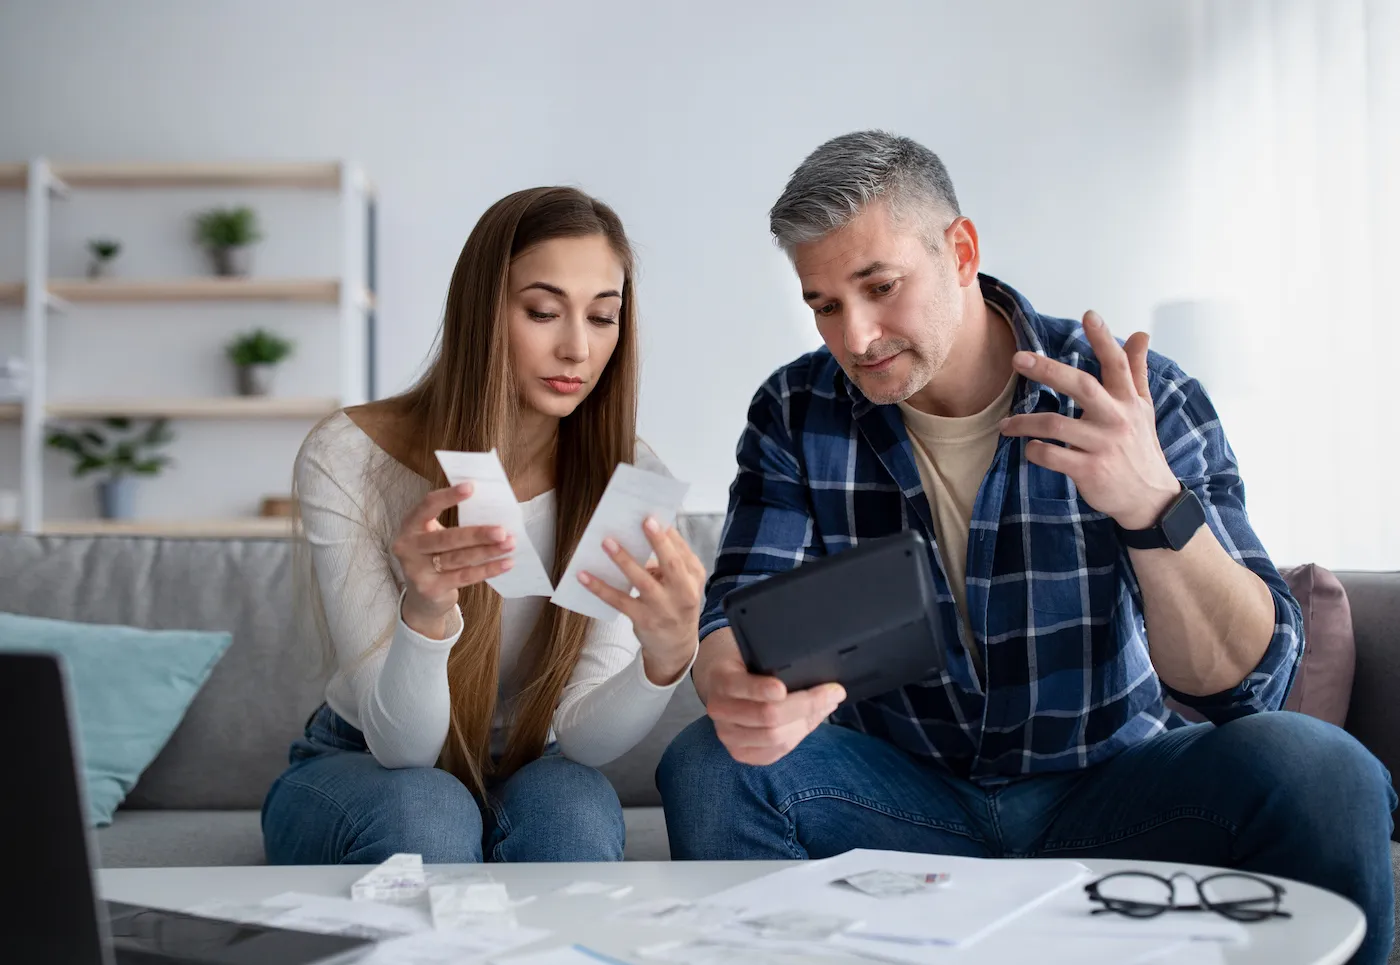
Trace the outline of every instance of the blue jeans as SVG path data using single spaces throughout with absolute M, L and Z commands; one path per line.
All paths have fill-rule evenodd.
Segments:
M 1030 777 L 987 790 L 953 775 L 940 766 L 915 760 L 885 741 L 825 723 L 785 758 L 765 768 L 736 763 L 718 740 L 708 717 L 691 724 L 668 748 L 657 772 L 673 858 L 685 859 L 798 859 L 828 857 L 856 847 L 981 857 L 1120 858 L 1214 865 L 1287 877 L 1326 888 L 1354 900 L 1367 914 L 1367 935 L 1353 962 L 1385 963 L 1393 938 L 1394 891 L 1389 842 L 1396 797 L 1385 768 L 1344 730 L 1298 713 L 1259 713 L 1218 727 L 1206 724 L 1177 728 L 1086 770 Z
M 303 738 L 291 745 L 290 766 L 270 788 L 262 808 L 262 824 L 266 856 L 270 864 L 374 864 L 400 852 L 418 853 L 429 863 L 615 861 L 623 859 L 624 831 L 622 809 L 613 787 L 600 772 L 552 753 L 539 758 L 488 790 L 486 802 L 479 802 L 455 776 L 438 768 L 385 769 L 369 754 L 362 734 L 325 705 L 310 719 Z

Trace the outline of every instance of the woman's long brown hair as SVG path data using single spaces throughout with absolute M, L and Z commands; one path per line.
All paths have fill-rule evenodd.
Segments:
M 511 260 L 532 247 L 555 238 L 603 235 L 621 262 L 624 274 L 617 346 L 592 392 L 559 426 L 555 466 L 555 546 L 551 577 L 558 582 L 617 463 L 635 459 L 638 368 L 633 254 L 619 218 L 607 205 L 571 187 L 541 187 L 515 192 L 492 205 L 479 220 L 462 249 L 451 279 L 438 351 L 419 382 L 389 403 L 398 423 L 411 432 L 408 464 L 438 488 L 448 484 L 433 454 L 436 449 L 472 451 L 499 450 L 509 476 L 520 470 L 514 436 L 519 399 L 509 347 L 508 278 Z M 465 627 L 448 660 L 451 712 L 449 733 L 438 763 L 480 795 L 491 781 L 508 776 L 542 753 L 560 696 L 577 662 L 591 621 L 582 615 L 546 603 L 521 657 L 522 687 L 512 705 L 506 747 L 498 762 L 492 760 L 491 741 L 499 681 L 501 597 L 483 582 L 459 591 Z M 455 507 L 440 519 L 445 526 L 456 525 Z

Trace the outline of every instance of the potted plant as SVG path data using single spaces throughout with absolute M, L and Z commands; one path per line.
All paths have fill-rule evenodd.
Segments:
M 95 279 L 105 277 L 110 274 L 110 266 L 120 252 L 121 248 L 120 242 L 112 239 L 96 238 L 88 241 L 88 249 L 91 256 L 88 267 L 87 274 L 88 279 Z
M 211 209 L 198 215 L 196 221 L 196 237 L 209 253 L 216 274 L 223 276 L 247 276 L 251 268 L 252 245 L 262 237 L 254 209 L 244 206 L 225 209 Z
M 175 438 L 166 419 L 156 419 L 142 430 L 128 417 L 111 417 L 101 421 L 101 429 L 92 426 L 79 430 L 57 429 L 50 433 L 47 443 L 51 447 L 75 456 L 74 477 L 81 477 L 100 470 L 106 476 L 99 484 L 99 501 L 101 516 L 105 519 L 132 519 L 137 476 L 155 476 L 172 461 L 156 451 Z
M 294 346 L 292 342 L 264 329 L 259 328 L 241 335 L 228 344 L 226 351 L 230 360 L 236 368 L 238 391 L 242 396 L 261 396 L 271 394 L 275 366 L 291 354 Z

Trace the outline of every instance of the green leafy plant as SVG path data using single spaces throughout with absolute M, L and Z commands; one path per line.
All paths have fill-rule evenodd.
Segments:
M 294 346 L 292 342 L 264 329 L 260 328 L 243 334 L 229 343 L 226 349 L 229 358 L 234 365 L 241 367 L 259 364 L 275 364 L 282 361 L 292 353 Z
M 120 242 L 110 239 L 91 239 L 88 243 L 88 249 L 92 256 L 99 261 L 108 261 L 116 257 L 122 248 Z
M 131 475 L 154 476 L 171 463 L 172 459 L 156 451 L 175 439 L 166 419 L 153 420 L 146 428 L 138 428 L 129 417 L 110 417 L 99 422 L 102 429 L 92 426 L 77 430 L 59 429 L 50 433 L 47 442 L 50 447 L 70 454 L 75 457 L 74 476 L 79 477 L 102 470 L 110 478 Z
M 196 219 L 196 236 L 198 241 L 207 248 L 215 249 L 241 247 L 257 241 L 262 237 L 254 209 L 245 206 L 225 209 L 211 209 L 198 215 Z

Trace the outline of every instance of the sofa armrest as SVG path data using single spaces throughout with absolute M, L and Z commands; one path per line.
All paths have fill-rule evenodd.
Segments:
M 1346 590 L 1351 609 L 1356 648 L 1356 663 L 1351 702 L 1345 727 L 1360 741 L 1395 775 L 1400 774 L 1400 572 L 1370 572 L 1349 571 L 1336 573 Z

